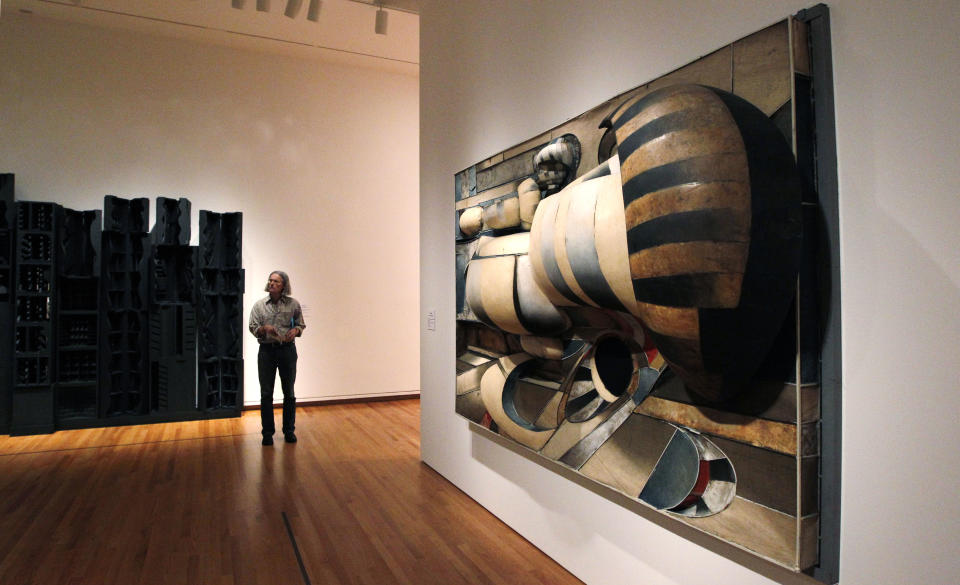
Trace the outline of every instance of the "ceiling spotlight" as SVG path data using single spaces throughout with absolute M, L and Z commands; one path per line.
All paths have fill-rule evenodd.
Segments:
M 270 9 L 270 0 L 256 0 L 256 10 L 262 12 L 268 12 Z
M 243 9 L 245 4 L 245 0 L 232 0 L 231 4 L 233 8 L 238 9 Z
M 386 35 L 387 33 L 388 13 L 383 10 L 382 3 L 378 9 L 376 13 L 375 26 L 375 30 L 376 34 L 382 35 Z
M 292 19 L 296 18 L 302 6 L 302 0 L 288 0 L 284 13 L 285 16 Z
M 307 19 L 313 22 L 317 22 L 319 18 L 319 15 L 322 3 L 321 0 L 310 0 L 308 7 L 307 15 Z

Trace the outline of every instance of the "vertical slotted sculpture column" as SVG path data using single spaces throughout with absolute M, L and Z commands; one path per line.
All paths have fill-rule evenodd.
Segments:
M 14 276 L 13 272 L 15 240 L 14 186 L 15 182 L 15 174 L 3 173 L 0 176 L 0 355 L 12 356 L 14 351 L 13 302 Z M 3 358 L 0 362 L 0 434 L 9 433 L 12 400 L 13 360 Z
M 58 211 L 58 247 L 57 290 L 58 322 L 56 334 L 57 346 L 55 382 L 57 422 L 59 429 L 72 424 L 81 425 L 97 417 L 97 408 L 99 349 L 99 290 L 101 267 L 101 236 L 102 214 L 100 210 L 78 211 L 61 207 Z
M 200 232 L 199 247 L 198 336 L 198 409 L 209 411 L 228 409 L 238 413 L 242 407 L 242 334 L 243 330 L 242 297 L 244 285 L 244 273 L 241 265 L 242 213 L 217 213 L 201 209 L 199 218 Z
M 197 246 L 190 246 L 190 201 L 184 198 L 177 199 L 158 197 L 156 201 L 156 221 L 151 233 L 151 247 L 150 320 L 151 403 L 152 410 L 173 413 L 189 413 L 196 410 L 196 375 L 197 369 L 196 346 L 196 286 Z
M 32 434 L 53 432 L 55 428 L 53 378 L 56 356 L 54 352 L 56 331 L 53 327 L 57 311 L 55 291 L 57 212 L 58 207 L 55 203 L 18 201 L 16 205 L 17 231 L 15 281 L 15 346 L 13 355 L 14 373 L 10 434 Z
M 147 414 L 149 407 L 146 390 L 148 385 L 147 336 L 147 275 L 149 202 L 147 198 L 127 199 L 109 195 L 104 198 L 102 242 L 100 324 L 101 352 L 100 394 L 98 408 L 100 418 Z

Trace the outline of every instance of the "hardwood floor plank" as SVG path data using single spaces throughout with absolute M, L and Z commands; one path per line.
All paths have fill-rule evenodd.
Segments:
M 300 407 L 298 411 L 298 444 L 285 444 L 279 434 L 275 446 L 261 447 L 259 413 L 251 410 L 239 418 L 69 431 L 30 437 L 0 437 L 0 582 L 21 585 L 87 584 L 96 585 L 231 585 L 302 584 L 304 580 L 283 515 L 287 518 L 311 585 L 447 585 L 580 584 L 575 578 L 419 460 L 419 400 Z

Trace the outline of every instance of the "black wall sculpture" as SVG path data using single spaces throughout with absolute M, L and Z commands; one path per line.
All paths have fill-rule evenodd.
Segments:
M 190 245 L 190 202 L 186 199 L 156 198 L 156 222 L 149 234 L 149 199 L 105 196 L 103 211 L 75 211 L 50 202 L 14 202 L 14 174 L 1 174 L 0 179 L 0 351 L 0 432 L 18 435 L 52 432 L 58 429 L 239 416 L 243 405 L 242 304 L 244 273 L 241 264 L 242 214 L 201 211 L 203 272 L 198 247 Z M 202 330 L 197 327 L 197 312 L 207 317 Z

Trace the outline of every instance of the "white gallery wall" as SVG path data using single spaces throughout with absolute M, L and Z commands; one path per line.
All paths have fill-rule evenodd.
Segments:
M 843 390 L 840 580 L 845 585 L 960 584 L 960 557 L 956 553 L 960 513 L 960 373 L 960 194 L 957 181 L 960 78 L 960 21 L 953 1 L 912 2 L 840 0 L 830 2 L 835 80 L 841 227 Z M 692 0 L 550 1 L 464 0 L 456 3 L 427 2 L 421 17 L 421 314 L 437 310 L 436 330 L 421 325 L 422 456 L 425 461 L 588 584 L 699 585 L 725 583 L 752 585 L 813 583 L 620 500 L 608 499 L 473 431 L 454 412 L 454 173 L 554 126 L 623 91 L 657 77 L 813 4 L 794 0 L 708 2 Z
M 290 273 L 295 295 L 304 306 L 307 330 L 297 346 L 301 357 L 296 388 L 300 401 L 416 392 L 419 388 L 417 329 L 418 285 L 418 77 L 375 67 L 358 67 L 43 19 L 6 11 L 0 19 L 0 172 L 15 172 L 17 199 L 55 201 L 75 209 L 101 209 L 105 193 L 126 197 L 187 197 L 192 203 L 192 244 L 198 243 L 198 211 L 243 212 L 243 264 L 246 271 L 244 326 L 252 304 L 261 297 L 268 273 L 278 268 Z M 244 330 L 245 403 L 259 403 L 255 338 Z M 151 224 L 156 216 L 151 200 Z

